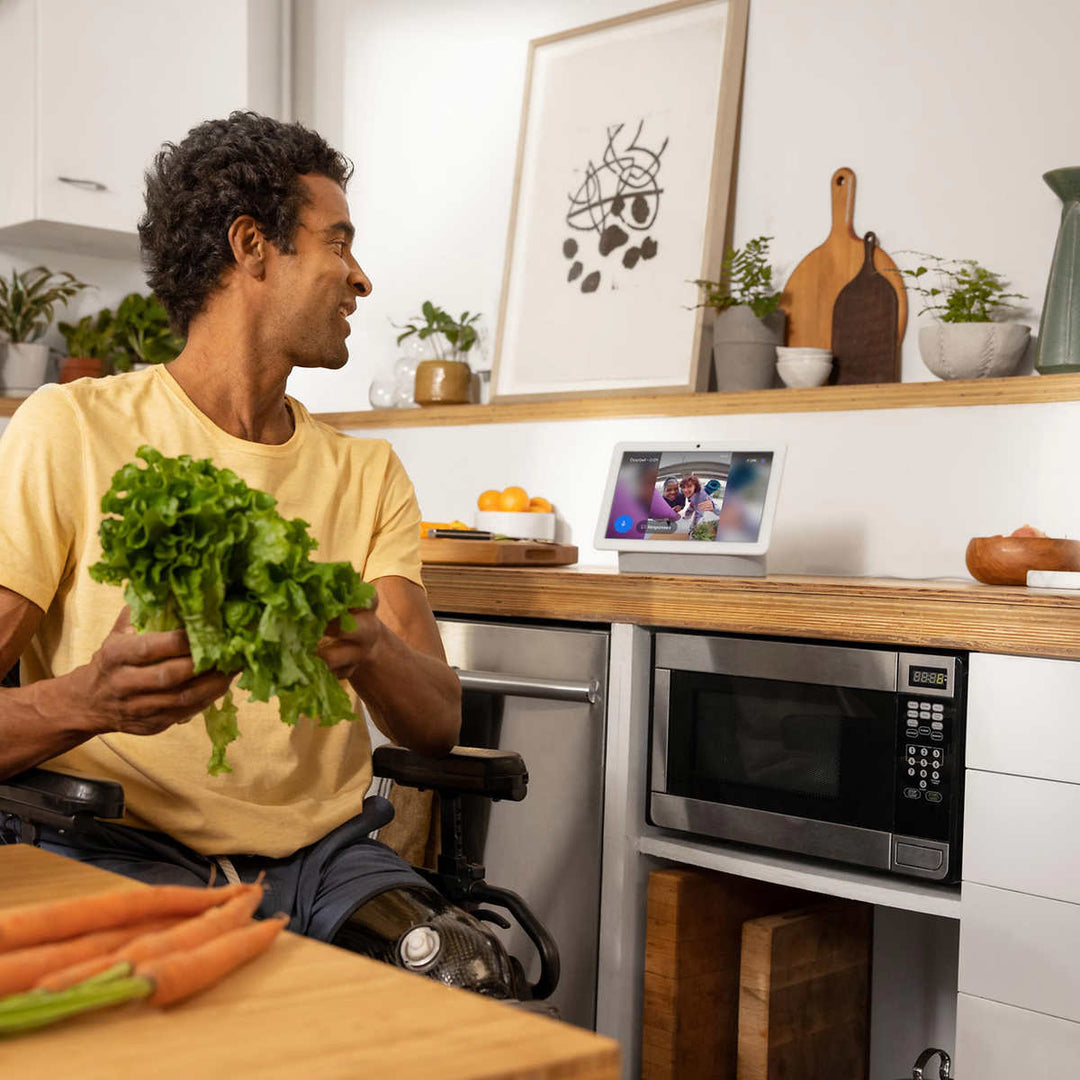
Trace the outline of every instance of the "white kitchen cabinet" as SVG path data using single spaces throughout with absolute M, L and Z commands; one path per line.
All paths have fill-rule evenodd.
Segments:
M 972 653 L 970 659 L 968 714 L 966 741 L 966 766 L 971 768 L 1080 784 L 1080 662 L 1037 658 Z
M 1055 782 L 968 769 L 966 776 L 963 875 L 965 882 L 995 886 L 1080 905 L 1080 785 Z
M 1080 1024 L 961 993 L 957 1001 L 956 1076 L 976 1080 L 1066 1080 L 1077 1075 L 1077 1063 L 1080 1059 Z
M 0 173 L 0 245 L 18 243 L 110 254 L 134 254 L 143 198 L 143 172 L 164 141 L 179 141 L 194 124 L 245 107 L 279 117 L 288 113 L 286 69 L 290 0 L 111 0 L 106 4 L 69 0 L 4 0 L 0 5 L 0 87 L 5 105 L 5 161 Z

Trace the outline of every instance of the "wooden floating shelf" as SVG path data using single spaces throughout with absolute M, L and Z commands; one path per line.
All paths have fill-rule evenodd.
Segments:
M 685 416 L 971 406 L 1080 401 L 1080 373 L 1047 376 L 1019 376 L 1006 378 L 839 386 L 724 393 L 655 392 L 650 394 L 571 398 L 541 401 L 326 413 L 316 414 L 319 419 L 341 429 L 456 426 L 483 424 L 570 421 L 586 419 L 643 416 Z M 23 399 L 0 397 L 0 417 L 13 415 Z
M 321 420 L 341 429 L 454 426 L 483 424 L 570 421 L 586 419 L 643 416 L 685 416 L 940 407 L 1058 402 L 1080 400 L 1080 373 L 1048 376 L 1019 376 L 1006 378 L 820 387 L 723 393 L 664 393 L 603 397 L 585 397 L 542 401 L 430 407 L 317 414 Z

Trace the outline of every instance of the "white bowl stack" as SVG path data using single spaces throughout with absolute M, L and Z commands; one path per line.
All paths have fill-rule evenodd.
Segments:
M 829 378 L 833 364 L 833 356 L 828 349 L 809 347 L 793 347 L 777 346 L 777 371 L 786 387 L 810 387 L 823 385 Z

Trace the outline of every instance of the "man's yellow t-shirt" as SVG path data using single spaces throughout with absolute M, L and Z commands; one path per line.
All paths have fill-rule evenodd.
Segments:
M 22 404 L 0 439 L 0 583 L 42 607 L 46 614 L 21 662 L 22 684 L 65 674 L 88 661 L 110 631 L 123 606 L 123 589 L 93 582 L 87 568 L 100 558 L 100 502 L 114 475 L 146 443 L 170 457 L 184 453 L 232 470 L 250 486 L 272 493 L 284 518 L 303 517 L 319 545 L 312 558 L 329 561 L 348 560 L 368 582 L 393 574 L 421 584 L 418 537 L 419 512 L 411 483 L 387 441 L 348 437 L 313 419 L 300 403 L 288 398 L 295 422 L 294 435 L 281 446 L 248 442 L 223 432 L 201 413 L 163 366 L 139 372 L 40 388 Z M 358 702 L 359 721 L 324 728 L 307 719 L 292 728 L 279 721 L 277 700 L 248 704 L 246 692 L 234 689 L 241 736 L 227 748 L 232 772 L 213 777 L 206 774 L 211 745 L 200 717 L 150 737 L 109 733 L 92 739 L 47 764 L 60 771 L 116 780 L 124 786 L 128 824 L 165 832 L 203 854 L 256 854 L 280 858 L 319 838 L 360 811 L 371 780 L 370 743 Z

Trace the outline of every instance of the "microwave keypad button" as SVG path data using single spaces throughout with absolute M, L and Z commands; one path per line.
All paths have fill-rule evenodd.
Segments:
M 933 721 L 930 726 L 932 731 L 943 731 L 944 725 L 942 721 Z
M 907 771 L 907 774 L 912 777 L 915 775 L 915 771 L 916 771 L 913 767 L 909 767 Z
M 910 799 L 914 799 L 916 800 L 920 798 L 920 791 L 914 787 L 905 787 L 903 793 L 905 798 Z
M 940 849 L 922 847 L 912 844 L 897 842 L 895 846 L 895 861 L 897 865 L 933 871 L 940 869 L 944 863 L 944 854 Z
M 928 786 L 927 781 L 923 779 L 919 781 L 919 788 L 925 790 Z M 925 773 L 922 774 L 925 775 Z
M 909 715 L 907 719 L 907 727 L 918 727 L 918 719 L 913 715 Z
M 925 797 L 927 802 L 934 804 L 941 803 L 943 796 L 941 792 L 933 791 L 928 791 Z
M 919 775 L 924 778 L 927 776 L 927 770 L 925 769 L 921 769 Z
M 944 735 L 940 732 L 932 732 L 931 735 L 931 739 L 939 742 L 944 740 Z
M 908 756 L 908 762 L 909 766 L 913 766 L 916 764 L 916 760 L 914 756 Z
M 944 705 L 941 703 L 934 703 L 931 707 L 933 712 L 940 713 L 944 713 Z
M 919 733 L 922 735 L 931 735 L 931 727 L 928 725 L 923 725 L 918 728 Z

